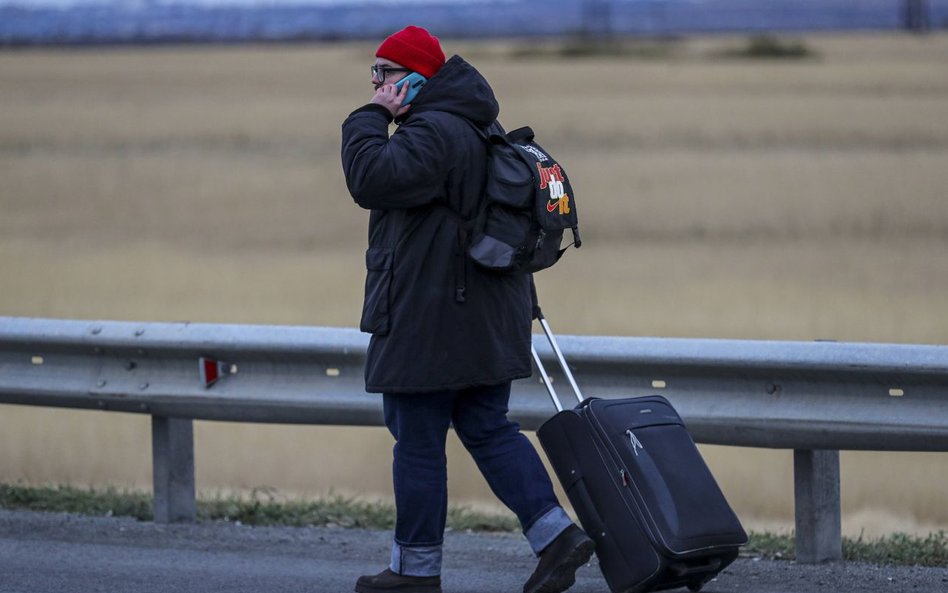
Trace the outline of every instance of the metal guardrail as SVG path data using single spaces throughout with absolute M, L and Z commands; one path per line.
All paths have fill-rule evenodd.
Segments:
M 563 336 L 558 340 L 585 394 L 600 397 L 625 397 L 661 393 L 675 405 L 697 443 L 795 449 L 798 559 L 839 558 L 839 449 L 948 451 L 948 346 Z M 352 329 L 271 326 L 59 320 L 0 317 L 0 403 L 107 410 L 152 414 L 155 475 L 156 520 L 193 519 L 194 499 L 192 420 L 351 425 L 382 425 L 381 399 L 364 393 L 363 366 L 368 337 Z M 510 416 L 532 431 L 555 412 L 540 381 L 533 379 L 515 382 Z M 557 367 L 549 344 L 537 339 L 537 349 L 549 369 Z M 221 377 L 207 388 L 200 369 Z M 565 379 L 553 372 L 554 382 Z

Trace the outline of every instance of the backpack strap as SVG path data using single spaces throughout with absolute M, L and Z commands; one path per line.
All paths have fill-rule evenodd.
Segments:
M 535 137 L 533 130 L 529 126 L 525 126 L 507 133 L 506 135 L 509 141 L 515 143 L 522 143 L 532 142 Z
M 455 255 L 455 301 L 461 303 L 466 302 L 466 286 L 468 258 L 467 254 L 470 247 L 474 231 L 481 225 L 486 218 L 487 206 L 487 201 L 482 198 L 479 203 L 473 218 L 467 218 L 444 202 L 435 203 L 435 207 L 444 210 L 457 222 L 457 241 Z M 489 147 L 491 143 L 491 135 L 468 118 L 461 117 Z M 488 173 L 485 167 L 485 180 Z

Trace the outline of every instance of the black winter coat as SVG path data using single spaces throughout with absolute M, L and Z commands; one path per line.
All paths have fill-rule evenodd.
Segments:
M 464 217 L 473 217 L 485 184 L 486 145 L 464 118 L 483 128 L 495 122 L 499 108 L 488 82 L 463 59 L 454 55 L 421 89 L 408 112 L 399 118 L 397 130 L 389 137 L 388 130 L 392 117 L 384 107 L 371 104 L 353 112 L 342 125 L 342 160 L 348 189 L 358 205 L 371 210 L 364 307 L 360 327 L 371 335 L 365 371 L 366 391 L 387 393 L 443 391 L 502 382 L 531 375 L 531 278 L 526 275 L 501 275 L 480 270 L 461 250 L 458 219 L 447 207 Z

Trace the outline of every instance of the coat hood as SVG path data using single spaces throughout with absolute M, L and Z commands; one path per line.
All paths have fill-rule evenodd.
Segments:
M 420 91 L 412 103 L 412 107 L 405 117 L 426 111 L 440 111 L 452 113 L 471 120 L 476 123 L 485 126 L 496 120 L 499 113 L 499 105 L 487 80 L 472 66 L 459 56 L 455 55 L 432 77 Z

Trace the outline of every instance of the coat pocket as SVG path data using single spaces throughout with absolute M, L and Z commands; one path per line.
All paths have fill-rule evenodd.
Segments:
M 392 272 L 393 250 L 389 248 L 372 247 L 366 251 L 366 266 L 367 270 L 363 310 L 360 325 L 361 331 L 377 335 L 385 335 L 389 332 L 390 318 L 390 295 Z

